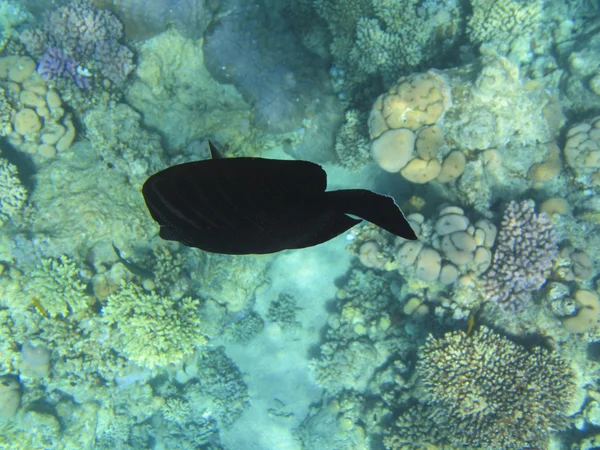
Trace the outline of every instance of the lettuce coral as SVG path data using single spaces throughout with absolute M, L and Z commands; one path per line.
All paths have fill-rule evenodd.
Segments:
M 162 297 L 154 292 L 146 292 L 135 283 L 125 283 L 119 291 L 109 296 L 103 309 L 103 321 L 111 328 L 113 349 L 126 356 L 141 367 L 152 369 L 181 363 L 185 357 L 192 354 L 197 346 L 204 344 L 206 340 L 203 330 L 202 320 L 199 313 L 200 301 L 189 297 L 176 301 L 167 297 Z

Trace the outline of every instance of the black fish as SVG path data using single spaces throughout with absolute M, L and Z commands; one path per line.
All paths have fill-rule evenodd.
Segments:
M 347 215 L 352 214 L 369 221 L 400 237 L 412 240 L 418 239 L 400 209 L 391 197 L 359 189 L 325 192 L 328 177 L 320 165 L 306 161 L 295 161 L 245 157 L 221 159 L 213 145 L 209 143 L 213 159 L 182 164 L 168 168 L 149 177 L 142 189 L 147 206 L 153 218 L 160 226 L 160 237 L 211 252 L 226 254 L 263 254 L 313 246 L 327 241 L 343 233 L 362 221 Z

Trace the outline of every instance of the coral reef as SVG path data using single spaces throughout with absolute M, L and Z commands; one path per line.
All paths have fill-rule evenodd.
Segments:
M 75 137 L 76 131 L 70 114 L 66 113 L 59 93 L 48 84 L 35 70 L 36 64 L 31 58 L 24 56 L 7 56 L 0 59 L 0 79 L 5 84 L 3 108 L 4 114 L 11 116 L 11 123 L 4 122 L 2 134 L 7 136 L 9 142 L 18 149 L 35 156 L 36 161 L 44 161 L 56 155 L 69 149 Z
M 215 23 L 206 35 L 203 49 L 206 67 L 215 78 L 224 83 L 233 83 L 248 102 L 253 105 L 255 114 L 254 120 L 257 126 L 271 133 L 284 133 L 293 131 L 301 126 L 303 119 L 308 116 L 308 111 L 317 111 L 322 107 L 323 99 L 319 98 L 327 93 L 321 92 L 328 74 L 320 61 L 306 51 L 291 32 L 286 28 L 283 20 L 263 14 L 263 5 L 259 3 L 253 8 L 238 7 Z
M 320 0 L 307 5 L 305 1 L 298 20 L 304 25 L 303 33 L 314 36 L 320 33 L 319 27 L 327 27 L 330 35 L 329 51 L 332 56 L 335 69 L 345 74 L 335 85 L 345 103 L 354 107 L 373 95 L 373 85 L 380 86 L 379 80 L 382 78 L 389 87 L 399 75 L 421 68 L 434 60 L 438 68 L 445 63 L 444 54 L 454 47 L 465 30 L 459 2 L 447 2 L 431 1 L 423 4 L 414 0 L 399 2 L 388 0 L 364 0 L 348 3 L 340 0 L 332 1 Z M 294 5 L 291 10 L 295 11 L 299 8 Z
M 442 129 L 435 124 L 442 119 L 444 113 L 452 103 L 449 87 L 444 79 L 434 72 L 429 72 L 401 78 L 387 93 L 382 95 L 375 101 L 369 117 L 369 132 L 371 140 L 371 154 L 380 167 L 389 172 L 400 172 L 407 180 L 418 183 L 424 183 L 435 179 L 442 174 L 442 164 L 437 160 L 438 153 L 444 143 Z
M 64 318 L 72 314 L 78 316 L 92 305 L 93 301 L 86 292 L 87 286 L 81 279 L 80 272 L 81 270 L 73 260 L 66 256 L 62 256 L 58 259 L 48 258 L 41 261 L 38 267 L 31 271 L 29 275 L 31 278 L 23 292 L 22 302 L 28 305 L 33 301 L 35 306 L 42 315 L 51 318 L 60 317 Z
M 370 159 L 369 147 L 369 142 L 367 138 L 367 130 L 364 126 L 366 119 L 358 110 L 350 110 L 346 112 L 344 122 L 337 135 L 335 145 L 335 150 L 339 161 L 347 170 L 358 170 L 367 164 Z
M 389 357 L 397 341 L 391 337 L 398 331 L 391 327 L 390 309 L 392 300 L 389 294 L 389 288 L 385 282 L 371 271 L 364 272 L 359 269 L 352 269 L 347 281 L 337 294 L 337 312 L 329 317 L 324 341 L 320 346 L 320 355 L 310 361 L 310 366 L 318 384 L 333 394 L 347 389 L 363 392 L 375 372 Z
M 232 424 L 242 413 L 248 407 L 250 398 L 247 385 L 244 381 L 242 373 L 236 364 L 226 355 L 223 346 L 206 350 L 197 360 L 198 373 L 196 377 L 184 386 L 183 395 L 192 407 L 192 411 L 195 417 L 204 415 L 215 418 L 219 424 L 226 427 Z
M 559 50 L 557 57 L 559 66 L 558 75 L 561 79 L 561 92 L 564 96 L 563 102 L 567 109 L 577 115 L 584 117 L 591 114 L 596 114 L 600 106 L 600 65 L 598 56 L 600 52 L 600 33 L 593 24 L 597 19 L 597 12 L 590 14 L 591 22 L 578 28 L 572 26 L 582 21 L 575 19 L 565 20 L 564 26 L 565 34 L 563 45 L 557 46 Z M 584 38 L 576 35 L 587 34 Z
M 227 308 L 227 312 L 242 315 L 250 310 L 255 293 L 265 282 L 266 271 L 273 256 L 254 256 L 242 257 L 214 254 L 205 254 L 203 262 L 191 270 L 192 276 L 192 286 L 195 291 L 204 298 L 210 299 Z
M 600 187 L 600 117 L 596 117 L 588 121 L 579 123 L 570 127 L 566 134 L 567 139 L 564 148 L 564 155 L 567 165 L 574 170 L 577 181 L 587 186 L 597 189 Z
M 130 39 L 146 39 L 166 31 L 169 25 L 173 26 L 183 36 L 190 39 L 198 39 L 202 37 L 205 30 L 212 19 L 212 9 L 207 0 L 157 0 L 150 2 L 143 0 L 94 0 L 94 4 L 101 8 L 107 8 L 114 12 L 124 24 L 126 36 Z
M 42 28 L 27 30 L 21 33 L 20 39 L 30 54 L 40 62 L 38 69 L 47 79 L 62 77 L 71 78 L 80 88 L 89 88 L 90 82 L 86 79 L 93 76 L 109 80 L 117 85 L 122 84 L 135 67 L 133 60 L 133 52 L 119 42 L 123 35 L 122 24 L 110 11 L 95 8 L 91 0 L 72 0 L 68 6 L 62 6 L 49 12 Z
M 540 448 L 546 444 L 551 433 L 565 428 L 567 423 L 564 415 L 573 399 L 575 386 L 573 372 L 567 363 L 557 356 L 539 347 L 529 351 L 484 327 L 469 335 L 463 332 L 448 333 L 442 338 L 429 338 L 421 350 L 417 370 L 429 402 L 443 412 L 440 424 L 448 430 L 447 438 L 454 445 L 478 448 L 514 449 L 527 447 Z
M 483 288 L 487 298 L 506 310 L 519 311 L 530 301 L 533 292 L 543 286 L 558 255 L 558 248 L 557 235 L 553 228 L 549 217 L 545 214 L 535 214 L 534 203 L 530 201 L 516 202 L 512 200 L 506 208 L 498 238 L 498 245 L 494 252 L 492 263 L 482 280 Z
M 168 150 L 173 153 L 179 152 L 190 140 L 210 138 L 235 147 L 241 138 L 247 138 L 250 133 L 250 108 L 233 86 L 220 85 L 211 76 L 204 66 L 204 58 L 201 43 L 187 41 L 174 31 L 170 30 L 141 44 L 138 50 L 139 58 L 136 76 L 126 93 L 127 102 L 137 110 L 144 112 L 144 123 L 162 133 Z M 194 154 L 187 157 L 197 159 L 199 154 Z M 200 115 L 198 111 L 211 111 Z
M 287 327 L 291 328 L 301 326 L 300 322 L 296 319 L 297 313 L 301 308 L 297 304 L 292 295 L 288 294 L 280 294 L 278 298 L 272 301 L 269 305 L 266 317 L 268 321 L 275 323 L 282 327 Z
M 104 164 L 114 169 L 129 179 L 132 184 L 141 185 L 148 175 L 157 171 L 165 165 L 161 142 L 159 135 L 143 127 L 141 114 L 125 103 L 98 105 L 87 111 L 83 117 L 86 135 L 94 149 L 100 157 Z
M 233 342 L 244 345 L 248 343 L 264 330 L 264 322 L 261 316 L 257 312 L 252 312 L 242 319 L 226 326 L 223 331 L 223 338 L 227 341 Z
M 343 449 L 347 448 L 358 449 L 365 449 L 369 448 L 368 438 L 361 415 L 361 404 L 365 401 L 359 393 L 352 391 L 344 391 L 338 395 L 328 398 L 320 408 L 312 407 L 307 416 L 295 432 L 302 443 L 302 448 L 307 450 L 330 449 Z
M 52 158 L 39 168 L 35 176 L 37 188 L 30 192 L 30 203 L 36 206 L 28 212 L 28 233 L 22 232 L 11 238 L 10 252 L 16 260 L 33 262 L 38 258 L 58 257 L 64 253 L 83 260 L 93 256 L 97 246 L 107 246 L 112 251 L 110 244 L 118 235 L 121 242 L 144 242 L 157 232 L 152 223 L 138 189 L 122 174 L 103 163 L 88 141 L 74 143 L 72 157 Z
M 477 43 L 492 42 L 509 48 L 513 40 L 532 34 L 541 21 L 543 1 L 539 0 L 524 2 L 517 0 L 500 1 L 498 0 L 490 1 L 476 0 L 472 2 L 473 13 L 468 22 L 468 31 L 470 39 Z
M 427 218 L 421 213 L 408 214 L 407 219 L 420 241 L 394 240 L 374 227 L 367 225 L 360 228 L 348 249 L 356 254 L 360 263 L 367 267 L 375 267 L 387 271 L 397 271 L 405 281 L 396 294 L 403 303 L 404 314 L 417 318 L 428 314 L 430 301 L 438 304 L 435 314 L 444 315 L 449 312 L 455 320 L 464 318 L 485 299 L 475 283 L 489 267 L 492 261 L 492 250 L 497 239 L 497 227 L 487 219 L 476 216 L 472 221 L 459 206 L 443 205 L 435 215 Z M 361 252 L 368 245 L 376 249 L 373 255 L 369 255 L 370 260 Z M 376 264 L 371 264 L 372 258 L 376 258 Z
M 144 292 L 142 288 L 132 283 L 123 284 L 121 290 L 109 296 L 103 309 L 103 322 L 111 327 L 113 347 L 139 366 L 151 369 L 181 364 L 185 357 L 192 354 L 196 348 L 202 346 L 206 341 L 200 314 L 200 301 L 187 297 L 177 301 L 149 292 Z
M 0 158 L 0 225 L 10 220 L 15 220 L 25 204 L 27 197 L 27 191 L 21 183 L 16 166 L 4 159 Z

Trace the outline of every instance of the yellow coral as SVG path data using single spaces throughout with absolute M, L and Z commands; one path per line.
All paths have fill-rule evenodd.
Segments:
M 426 125 L 431 125 L 437 122 L 451 103 L 450 89 L 444 80 L 434 72 L 429 72 L 400 78 L 396 84 L 389 91 L 378 98 L 372 108 L 369 119 L 369 129 L 371 139 L 375 139 L 389 129 L 407 128 L 413 130 L 417 130 Z
M 186 356 L 191 355 L 197 346 L 204 344 L 206 341 L 200 316 L 200 300 L 187 297 L 177 301 L 166 297 L 162 297 L 153 292 L 146 292 L 136 284 L 124 283 L 120 291 L 108 296 L 106 305 L 103 309 L 103 321 L 114 330 L 111 343 L 115 351 L 123 354 L 141 367 L 154 368 L 180 364 Z
M 78 313 L 87 310 L 92 300 L 86 293 L 86 285 L 82 280 L 78 266 L 67 255 L 57 259 L 49 258 L 41 261 L 37 268 L 32 271 L 30 279 L 24 288 L 22 302 L 28 306 L 34 306 L 39 309 L 32 301 L 32 297 L 44 311 L 46 316 L 52 318 L 59 316 L 66 317 L 71 314 Z

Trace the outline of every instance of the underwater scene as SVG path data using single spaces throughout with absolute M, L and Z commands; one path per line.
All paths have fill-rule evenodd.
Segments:
M 0 449 L 121 450 L 154 449 L 267 450 L 600 449 L 600 1 L 585 0 L 0 0 Z

